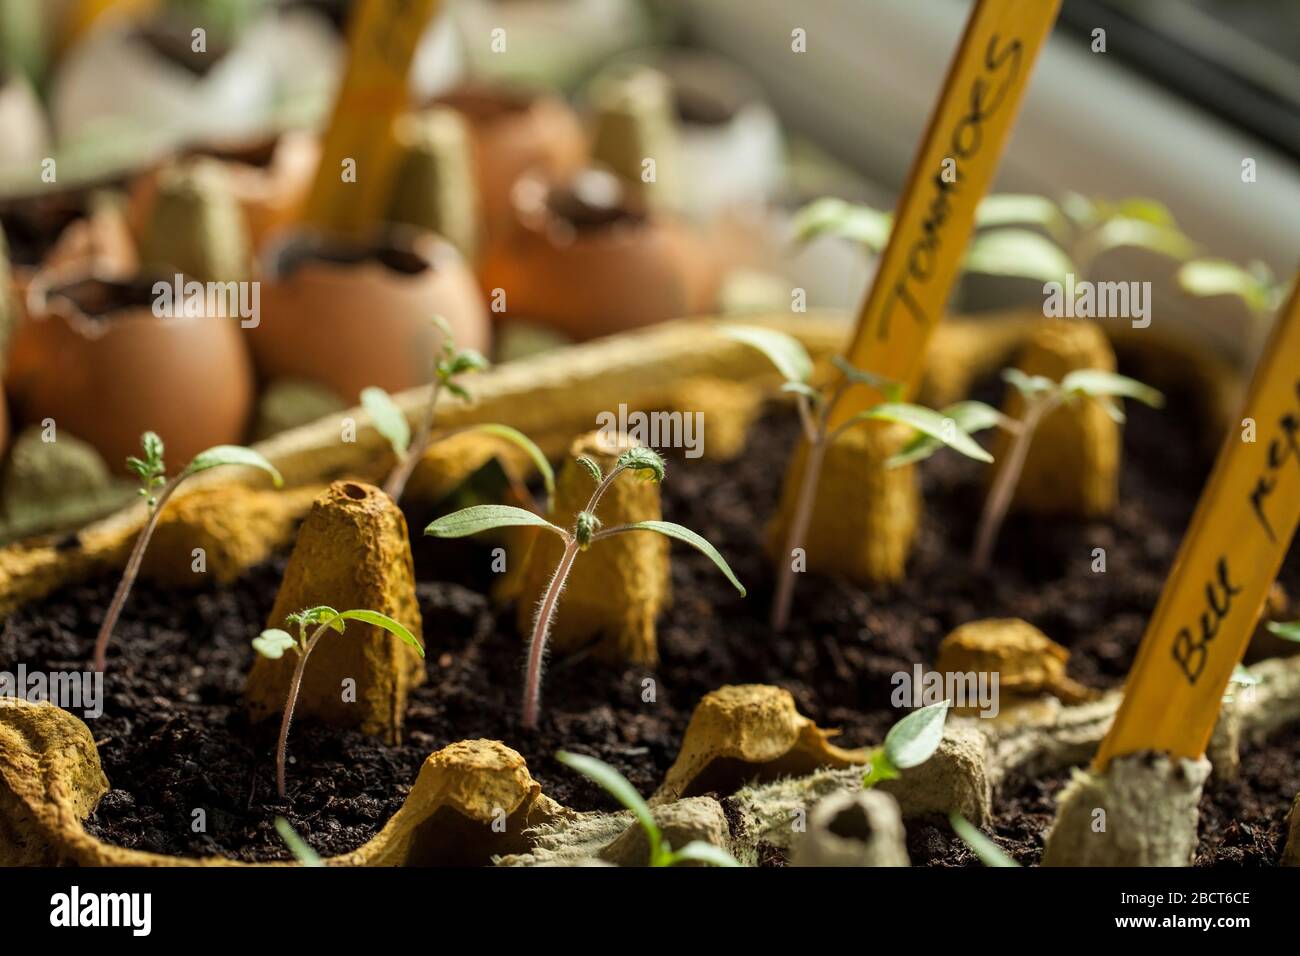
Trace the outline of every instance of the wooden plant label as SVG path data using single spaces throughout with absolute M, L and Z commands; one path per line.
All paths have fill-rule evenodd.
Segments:
M 1300 519 L 1300 276 L 1254 373 L 1239 429 L 1234 427 L 1225 441 L 1138 651 L 1117 715 L 1095 758 L 1095 767 L 1103 770 L 1112 758 L 1142 750 L 1164 751 L 1179 757 L 1198 758 L 1204 753 L 1214 727 L 1225 688 L 1254 631 L 1260 611 L 1277 576 Z
M 329 126 L 323 138 L 320 164 L 304 210 L 303 220 L 323 228 L 350 233 L 362 232 L 381 219 L 386 204 L 396 149 L 392 129 L 394 120 L 408 106 L 408 74 L 418 41 L 437 6 L 437 0 L 361 0 L 352 14 L 348 32 L 348 61 Z
M 918 383 L 929 338 L 941 316 L 973 230 L 976 207 L 989 189 L 1037 57 L 1055 21 L 1060 0 L 977 0 L 900 198 L 892 233 L 881 257 L 876 276 L 862 308 L 847 357 L 853 366 L 902 383 L 909 396 Z M 847 389 L 834 410 L 831 422 L 837 424 L 884 399 L 874 388 L 859 384 Z

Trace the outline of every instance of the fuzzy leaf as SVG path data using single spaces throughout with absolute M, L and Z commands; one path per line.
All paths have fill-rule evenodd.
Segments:
M 195 456 L 186 468 L 184 474 L 191 475 L 219 466 L 230 465 L 255 467 L 269 473 L 276 488 L 283 486 L 283 479 L 279 472 L 263 455 L 247 447 L 230 445 L 220 445 L 208 449 Z
M 903 391 L 902 384 L 892 379 L 862 370 L 854 366 L 840 355 L 832 356 L 831 362 L 846 378 L 855 383 L 867 385 L 881 392 L 889 401 L 894 402 L 899 400 Z
M 1020 865 L 1010 858 L 989 838 L 956 811 L 952 811 L 949 816 L 950 824 L 954 831 L 980 860 L 988 867 L 1019 867 Z
M 141 442 L 146 463 L 155 466 L 161 466 L 164 458 L 164 443 L 156 433 L 151 431 L 147 431 L 142 435 Z
M 377 432 L 385 438 L 398 456 L 404 456 L 410 448 L 411 430 L 406 416 L 384 389 L 372 386 L 362 390 L 360 397 L 362 405 L 368 413 Z
M 617 460 L 616 467 L 629 470 L 649 478 L 657 482 L 663 482 L 665 475 L 665 465 L 661 456 L 652 449 L 644 446 L 637 446 L 622 453 Z
M 970 400 L 956 403 L 941 410 L 940 415 L 955 422 L 956 427 L 969 434 L 997 426 L 1003 421 L 1004 417 L 1000 411 L 982 402 Z M 943 441 L 925 433 L 918 433 L 902 450 L 889 459 L 888 467 L 893 468 L 927 459 L 945 445 Z
M 298 643 L 293 636 L 281 629 L 266 629 L 257 638 L 252 639 L 252 645 L 256 652 L 269 659 L 280 659 L 286 651 L 296 649 Z
M 899 422 L 907 425 L 970 458 L 985 462 L 991 462 L 993 457 L 950 417 L 924 406 L 893 402 L 877 406 L 861 414 L 862 418 Z
M 1161 408 L 1164 403 L 1164 396 L 1156 389 L 1132 378 L 1105 371 L 1093 369 L 1084 369 L 1068 373 L 1061 381 L 1060 387 L 1066 394 L 1079 394 L 1097 397 L 1121 397 L 1134 399 L 1155 408 Z
M 899 770 L 909 769 L 927 761 L 933 754 L 942 740 L 945 721 L 951 702 L 946 700 L 913 711 L 896 723 L 887 734 L 883 743 L 883 748 L 890 765 Z
M 711 559 L 743 597 L 747 593 L 744 587 L 736 577 L 723 557 L 711 543 L 693 531 L 675 523 L 662 521 L 645 521 L 623 526 L 619 530 L 649 530 L 691 545 Z
M 651 846 L 651 859 L 656 858 L 662 840 L 660 831 L 648 805 L 637 791 L 617 770 L 596 758 L 559 750 L 556 754 L 557 761 L 580 773 L 601 787 L 634 815 L 646 833 Z
M 587 456 L 581 456 L 575 459 L 576 463 L 588 473 L 595 482 L 599 483 L 603 478 L 603 474 L 599 465 L 595 460 Z
M 1300 621 L 1284 622 L 1279 622 L 1269 621 L 1266 626 L 1269 632 L 1283 639 L 1294 642 L 1300 643 Z
M 733 868 L 742 866 L 730 853 L 721 848 L 702 840 L 694 840 L 672 853 L 672 863 L 676 864 L 684 861 L 703 862 L 713 866 Z
M 880 251 L 886 244 L 892 229 L 892 218 L 890 214 L 865 205 L 850 203 L 834 197 L 825 197 L 810 202 L 795 213 L 792 220 L 795 242 L 805 243 L 826 234 L 861 243 L 873 251 Z
M 328 606 L 316 606 L 289 614 L 286 618 L 287 623 L 308 627 L 322 623 L 328 622 L 331 628 L 340 633 L 345 632 L 345 624 L 337 610 Z
M 993 275 L 1024 278 L 1041 282 L 1062 281 L 1067 274 L 1076 271 L 1071 258 L 1051 240 L 1038 233 L 1018 228 L 1005 228 L 988 231 L 975 237 L 970 246 L 964 264 L 964 271 Z
M 485 433 L 513 443 L 527 453 L 541 476 L 546 490 L 548 504 L 553 501 L 555 493 L 555 475 L 550 463 L 539 447 L 530 439 L 518 430 L 506 425 L 495 423 L 488 423 L 474 426 L 468 430 Z
M 558 527 L 532 512 L 518 507 L 503 505 L 476 505 L 439 518 L 429 524 L 423 533 L 441 538 L 459 538 L 502 527 L 523 526 L 536 526 L 546 528 L 564 537 L 565 533 Z
M 787 381 L 807 383 L 813 372 L 813 362 L 804 346 L 795 338 L 779 331 L 753 326 L 732 326 L 723 326 L 719 331 L 726 337 L 754 348 L 761 352 L 768 358 Z
M 353 620 L 379 627 L 384 630 L 396 636 L 404 642 L 416 649 L 423 658 L 424 650 L 422 644 L 403 624 L 384 614 L 371 610 L 357 609 L 344 612 L 339 616 L 344 621 Z

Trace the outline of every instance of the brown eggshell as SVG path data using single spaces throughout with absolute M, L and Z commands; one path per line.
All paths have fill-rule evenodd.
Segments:
M 690 314 L 707 281 L 688 264 L 700 245 L 682 224 L 652 216 L 639 208 L 610 174 L 590 168 L 565 184 L 548 183 L 536 176 L 528 176 L 516 186 L 517 228 L 490 248 L 480 267 L 480 282 L 491 296 L 498 287 L 506 293 L 504 316 L 537 321 L 580 341 Z
M 296 220 L 308 193 L 319 161 L 320 149 L 317 137 L 304 131 L 289 131 L 275 137 L 244 141 L 216 142 L 184 151 L 172 159 L 202 156 L 216 160 L 223 166 L 233 195 L 245 215 L 254 247 L 259 249 L 272 234 Z M 150 169 L 136 178 L 130 188 L 130 223 L 135 235 L 143 235 L 157 193 L 161 165 Z
M 34 278 L 28 291 L 28 313 L 15 333 L 6 380 L 20 423 L 38 423 L 48 417 L 60 428 L 92 444 L 116 471 L 128 455 L 138 454 L 141 433 L 152 429 L 164 439 L 169 470 L 178 470 L 200 451 L 217 444 L 241 443 L 253 402 L 252 367 L 237 319 L 212 316 L 157 318 L 150 309 L 154 299 L 151 280 L 115 281 L 90 275 L 42 272 Z
M 582 125 L 573 110 L 559 96 L 541 95 L 489 85 L 466 85 L 442 95 L 436 102 L 461 112 L 471 129 L 485 236 L 490 240 L 512 228 L 514 215 L 510 191 L 526 172 L 535 171 L 550 179 L 563 179 L 580 170 L 589 152 Z
M 376 385 L 392 392 L 428 384 L 437 336 L 430 317 L 438 313 L 450 324 L 458 346 L 488 351 L 491 329 L 483 297 L 468 266 L 451 245 L 431 232 L 395 226 L 366 240 L 344 239 L 306 231 L 290 233 L 273 242 L 262 257 L 261 322 L 249 337 L 258 371 L 267 379 L 296 378 L 319 381 L 348 401 L 356 401 L 362 388 Z

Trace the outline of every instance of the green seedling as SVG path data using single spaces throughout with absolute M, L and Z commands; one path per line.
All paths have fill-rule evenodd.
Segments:
M 104 671 L 107 646 L 139 571 L 149 542 L 155 530 L 166 502 L 184 481 L 195 474 L 224 465 L 253 466 L 269 473 L 277 489 L 283 485 L 280 473 L 261 454 L 246 447 L 225 445 L 216 446 L 196 455 L 186 467 L 169 480 L 166 476 L 163 441 L 153 432 L 145 432 L 141 439 L 143 458 L 128 457 L 127 465 L 140 481 L 139 493 L 146 501 L 149 516 L 130 554 L 122 577 L 97 636 L 93 654 L 93 666 L 96 671 Z
M 973 554 L 973 564 L 977 570 L 987 569 L 991 560 L 993 548 L 1013 498 L 1035 431 L 1045 417 L 1060 407 L 1073 404 L 1083 398 L 1097 398 L 1103 401 L 1108 412 L 1116 421 L 1124 421 L 1123 412 L 1113 399 L 1130 398 L 1155 408 L 1163 407 L 1164 397 L 1159 391 L 1134 379 L 1103 370 L 1087 369 L 1070 372 L 1057 383 L 1043 376 L 1030 376 L 1013 367 L 1002 371 L 1002 378 L 1018 390 L 1024 399 L 1024 412 L 1017 422 L 988 407 L 970 414 L 979 416 L 979 422 L 1002 427 L 1013 435 L 1004 463 L 993 481 L 978 524 Z
M 950 825 L 958 837 L 963 840 L 980 861 L 987 867 L 1004 867 L 1017 868 L 1021 866 L 1003 852 L 994 842 L 956 811 L 952 811 L 949 815 Z
M 1244 268 L 1226 260 L 1213 258 L 1202 258 L 1184 262 L 1177 274 L 1177 281 L 1185 293 L 1200 298 L 1205 298 L 1226 295 L 1235 296 L 1243 302 L 1257 324 L 1263 324 L 1282 306 L 1286 292 L 1285 284 L 1277 278 L 1267 264 L 1256 260 Z
M 952 702 L 945 700 L 915 710 L 900 720 L 890 729 L 881 745 L 872 751 L 868 768 L 863 778 L 864 789 L 881 782 L 899 778 L 904 771 L 920 765 L 931 758 L 942 740 L 947 715 Z
M 384 482 L 384 490 L 395 502 L 400 499 L 416 466 L 436 441 L 467 431 L 476 431 L 495 436 L 521 447 L 531 458 L 545 482 L 548 498 L 554 494 L 554 476 L 546 457 L 536 445 L 518 430 L 502 424 L 481 424 L 447 433 L 435 439 L 433 434 L 438 399 L 444 389 L 464 401 L 472 401 L 472 396 L 458 380 L 463 375 L 487 369 L 489 362 L 477 350 L 457 348 L 449 325 L 438 315 L 432 320 L 442 334 L 441 346 L 434 363 L 434 378 L 429 402 L 425 408 L 419 429 L 413 438 L 407 418 L 387 392 L 377 387 L 365 388 L 361 394 L 362 404 L 369 414 L 376 429 L 389 443 L 398 461 Z
M 963 266 L 964 272 L 1029 279 L 1041 282 L 1062 282 L 1067 275 L 1086 276 L 1100 255 L 1116 248 L 1135 247 L 1149 250 L 1182 261 L 1195 254 L 1197 246 L 1183 234 L 1167 207 L 1152 199 L 1132 198 L 1115 201 L 1090 199 L 1077 194 L 1067 194 L 1059 203 L 1041 195 L 999 194 L 986 197 L 977 208 L 975 228 L 979 231 L 971 243 Z M 876 254 L 884 248 L 892 228 L 892 218 L 887 212 L 833 198 L 822 198 L 797 211 L 793 222 L 796 241 L 806 242 L 823 235 L 834 235 L 857 242 Z
M 286 625 L 297 628 L 297 637 L 283 629 L 267 629 L 251 642 L 255 651 L 267 659 L 280 659 L 288 650 L 297 654 L 297 661 L 291 680 L 279 734 L 276 755 L 276 775 L 278 796 L 283 800 L 286 795 L 285 768 L 288 736 L 308 657 L 328 630 L 344 633 L 348 620 L 376 626 L 394 635 L 414 648 L 423 658 L 424 650 L 418 639 L 401 623 L 379 612 L 361 609 L 339 612 L 327 606 L 318 606 L 290 614 L 286 619 Z
M 790 554 L 803 546 L 814 509 L 818 484 L 827 449 L 846 431 L 869 421 L 901 422 L 915 429 L 918 433 L 976 460 L 991 462 L 992 458 L 956 420 L 932 409 L 900 401 L 902 389 L 898 383 L 859 370 L 838 355 L 832 360 L 841 374 L 833 385 L 820 388 L 811 384 L 813 362 L 801 343 L 789 335 L 771 329 L 747 326 L 727 326 L 722 334 L 762 352 L 785 378 L 782 390 L 793 394 L 809 450 L 792 519 L 788 530 L 785 553 Z M 830 428 L 830 412 L 844 391 L 853 384 L 868 384 L 886 396 L 886 401 L 859 413 L 838 426 Z M 793 598 L 795 573 L 792 562 L 782 561 L 770 619 L 773 629 L 780 632 L 788 625 Z M 905 464 L 891 459 L 890 466 Z
M 675 850 L 665 841 L 649 806 L 627 779 L 611 766 L 595 758 L 559 750 L 555 757 L 559 762 L 577 771 L 602 788 L 633 814 L 645 833 L 649 846 L 649 867 L 669 867 L 688 862 L 698 862 L 721 867 L 741 867 L 740 863 L 728 852 L 705 841 L 691 841 L 679 850 Z
M 326 866 L 321 858 L 295 830 L 285 818 L 277 816 L 275 820 L 275 829 L 297 862 L 304 867 L 321 867 Z
M 746 591 L 719 552 L 707 540 L 684 526 L 664 521 L 645 521 L 602 529 L 595 512 L 600 501 L 613 482 L 625 471 L 659 483 L 664 479 L 665 467 L 662 458 L 652 449 L 636 446 L 620 455 L 609 475 L 603 474 L 598 463 L 586 456 L 576 460 L 590 474 L 595 487 L 586 508 L 577 514 L 572 529 L 560 528 L 531 511 L 506 505 L 480 505 L 460 510 L 433 521 L 425 530 L 426 534 L 441 538 L 459 538 L 502 527 L 537 526 L 559 536 L 564 542 L 563 553 L 539 606 L 529 644 L 525 674 L 522 727 L 529 730 L 537 728 L 542 672 L 548 636 L 557 611 L 560 596 L 579 553 L 600 541 L 627 532 L 651 531 L 690 545 L 709 557 L 743 596 Z
M 1289 622 L 1268 622 L 1266 626 L 1268 631 L 1278 637 L 1293 642 L 1300 643 L 1300 620 Z

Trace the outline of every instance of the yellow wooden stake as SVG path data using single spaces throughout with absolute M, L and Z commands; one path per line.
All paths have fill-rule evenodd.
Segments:
M 977 0 L 897 207 L 894 226 L 862 310 L 846 358 L 858 368 L 903 383 L 909 396 L 918 384 L 928 341 L 942 314 L 973 229 L 976 207 L 989 189 L 1037 57 L 1055 21 L 1060 0 Z M 883 400 L 883 395 L 867 385 L 855 385 L 845 391 L 832 414 L 832 426 Z
M 1235 427 L 1226 438 L 1142 642 L 1114 722 L 1097 753 L 1094 767 L 1103 771 L 1113 758 L 1143 750 L 1162 751 L 1178 757 L 1199 758 L 1207 748 L 1232 670 L 1241 659 L 1300 520 L 1300 274 L 1289 300 L 1278 319 L 1253 377 L 1238 431 Z
M 437 0 L 362 0 L 353 12 L 348 31 L 349 57 L 330 123 L 323 139 L 320 165 L 302 216 L 306 222 L 335 232 L 362 233 L 382 219 L 397 157 L 392 123 L 408 105 L 408 74 L 418 41 L 437 6 Z

